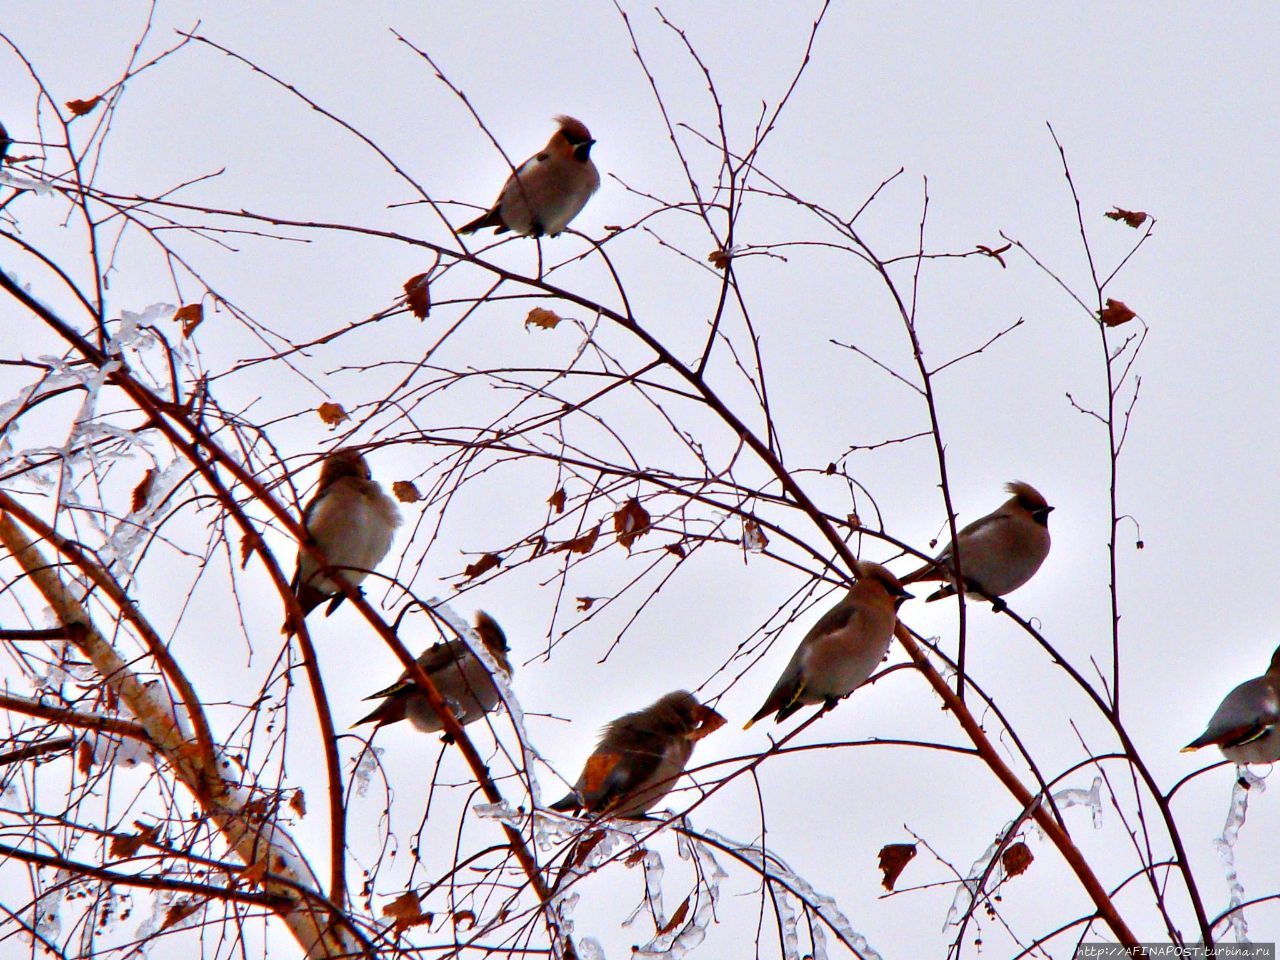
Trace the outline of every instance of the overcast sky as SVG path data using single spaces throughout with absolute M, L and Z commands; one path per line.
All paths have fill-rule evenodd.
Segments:
M 1272 5 L 835 4 L 826 16 L 809 65 L 758 163 L 793 193 L 850 214 L 887 177 L 904 170 L 859 223 L 866 239 L 886 257 L 912 252 L 928 177 L 927 249 L 952 252 L 1022 240 L 1087 299 L 1091 292 L 1070 196 L 1046 121 L 1065 147 L 1101 272 L 1109 272 L 1138 234 L 1101 216 L 1115 204 L 1156 217 L 1154 235 L 1110 290 L 1151 327 L 1136 367 L 1142 385 L 1120 471 L 1119 509 L 1137 522 L 1121 524 L 1120 578 L 1125 720 L 1165 789 L 1212 757 L 1179 755 L 1232 685 L 1263 671 L 1276 642 L 1273 568 L 1263 560 L 1277 511 L 1274 235 L 1280 16 Z M 154 53 L 188 27 L 252 60 L 368 134 L 436 199 L 489 204 L 508 166 L 429 66 L 391 32 L 430 52 L 516 162 L 541 147 L 561 112 L 589 125 L 604 185 L 573 226 L 596 238 L 652 206 L 640 193 L 687 200 L 687 184 L 617 9 L 608 3 L 316 4 L 299 7 L 161 2 L 147 50 Z M 972 349 L 1021 318 L 1017 331 L 937 379 L 955 503 L 963 523 L 997 506 L 1005 480 L 1029 480 L 1053 503 L 1053 551 L 1040 574 L 1010 600 L 1084 672 L 1110 663 L 1106 433 L 1075 408 L 1104 402 L 1102 350 L 1088 316 L 1016 250 L 1005 261 L 931 261 L 922 272 L 917 327 L 932 363 Z M 553 567 L 519 571 L 458 597 L 456 610 L 488 609 L 509 631 L 520 701 L 531 714 L 529 734 L 556 771 L 572 780 L 602 723 L 680 686 L 717 696 L 730 725 L 698 746 L 695 763 L 763 749 L 772 727 L 740 732 L 819 609 L 803 613 L 759 664 L 730 689 L 720 663 L 804 582 L 795 572 L 725 546 L 705 551 L 674 576 L 603 663 L 631 608 L 606 611 L 539 656 L 576 621 L 572 598 L 614 593 L 648 561 L 613 557 L 572 576 L 558 607 Z M 131 84 L 104 150 L 99 187 L 144 195 L 217 170 L 225 173 L 184 193 L 191 203 L 388 229 L 447 243 L 445 230 L 409 187 L 363 144 L 260 75 L 208 47 L 193 46 Z M 942 955 L 950 888 L 881 899 L 875 852 L 916 832 L 963 871 L 1019 810 L 982 764 L 970 759 L 879 747 L 818 751 L 770 760 L 758 777 L 770 848 L 830 897 L 886 959 Z M 926 427 L 924 407 L 908 389 L 830 340 L 853 342 L 907 373 L 910 347 L 882 284 L 852 257 L 801 249 L 740 262 L 783 446 L 792 469 L 821 468 L 848 450 Z M 207 243 L 177 240 L 249 314 L 298 341 L 390 307 L 405 279 L 429 266 L 420 248 L 314 234 L 310 246 L 245 237 L 232 255 Z M 434 314 L 423 324 L 404 316 L 286 366 L 274 363 L 216 381 L 221 403 L 265 423 L 276 446 L 300 463 L 333 440 L 308 409 L 329 398 L 353 407 L 385 394 L 397 371 L 341 372 L 342 365 L 417 358 L 447 320 Z M 714 75 L 731 138 L 745 149 L 763 106 L 777 104 L 800 63 L 817 4 L 664 5 Z M 973 610 L 969 665 L 1051 773 L 1084 757 L 1072 720 L 1096 752 L 1114 748 L 1089 706 L 1010 620 Z M 60 101 L 94 96 L 117 77 L 147 13 L 144 3 L 9 5 L 0 24 Z M 478 482 L 451 510 L 430 553 L 412 511 L 388 563 L 420 596 L 450 596 L 471 553 L 499 548 L 536 522 L 554 474 L 541 468 Z M 715 277 L 638 232 L 615 253 L 638 317 L 685 356 L 696 355 L 720 288 Z M 805 734 L 805 742 L 962 737 L 919 676 L 903 671 L 859 693 Z M 924 550 L 945 521 L 931 444 L 918 442 L 850 458 L 848 469 L 874 493 L 888 531 Z M 170 600 L 158 615 L 187 661 L 203 665 L 201 694 L 215 702 L 239 693 L 257 635 L 274 650 L 280 607 L 263 575 L 244 592 L 248 636 L 206 634 Z M 523 301 L 484 309 L 439 357 L 455 365 L 564 364 L 581 342 L 572 328 L 526 335 Z M 365 712 L 359 698 L 390 681 L 399 668 L 356 614 L 347 609 L 314 627 L 340 728 Z M 673 118 L 712 136 L 716 114 L 700 71 L 648 4 L 625 6 Z M 1024 939 L 1073 918 L 1087 903 L 1050 844 L 1030 841 L 1037 862 L 1006 889 L 1001 909 Z M 1189 785 L 1173 804 L 1211 915 L 1225 906 L 1227 891 L 1211 840 L 1222 828 L 1233 777 L 1225 767 Z M 392 828 L 408 844 L 438 751 L 434 738 L 396 727 L 378 734 L 398 805 Z M 1280 891 L 1280 796 L 1255 792 L 1237 858 L 1250 897 Z M 577 926 L 620 958 L 647 933 L 618 929 L 616 902 L 640 899 L 641 877 L 618 866 L 585 891 Z M 760 906 L 751 873 L 735 869 L 702 956 L 748 955 Z M 113 313 L 181 299 L 153 258 L 124 246 L 109 285 Z M 1067 824 L 1110 886 L 1135 867 L 1124 826 L 1108 804 L 1098 832 L 1078 809 Z M 694 824 L 745 841 L 759 837 L 762 815 L 754 783 L 743 777 L 696 812 Z M 738 224 L 739 244 L 830 239 L 797 210 L 754 199 Z M 265 350 L 243 325 L 216 317 L 197 336 L 201 366 L 215 374 Z M 0 55 L 0 117 L 16 140 L 34 139 L 34 93 L 20 61 Z M 437 455 L 404 443 L 370 457 L 384 481 L 417 477 Z M 0 355 L 56 351 L 8 304 L 0 315 Z M 912 603 L 902 615 L 916 630 L 954 644 L 955 605 Z M 654 229 L 701 257 L 713 246 L 699 222 L 668 217 Z M 1118 902 L 1144 940 L 1164 936 L 1137 883 Z M 414 411 L 426 430 L 474 417 L 463 400 L 444 398 Z M 609 289 L 596 263 L 566 270 L 558 282 L 602 298 Z M 57 303 L 49 278 L 0 245 L 0 263 Z M 1269 903 L 1248 912 L 1254 940 L 1277 937 L 1280 907 Z M 33 235 L 60 258 L 81 256 L 73 228 Z M 681 134 L 704 188 L 716 177 L 716 154 Z M 903 884 L 954 879 L 923 850 Z M 494 255 L 515 270 L 535 270 L 534 245 L 520 242 Z M 987 956 L 1017 953 L 996 923 L 982 929 Z M 586 248 L 567 235 L 542 247 L 557 262 Z M 748 402 L 727 363 L 711 369 L 735 401 Z M 224 599 L 214 588 L 194 594 L 193 611 L 216 612 Z M 842 509 L 840 488 L 807 479 L 834 512 Z M 663 441 L 642 433 L 635 449 L 659 463 Z M 316 816 L 298 828 L 322 850 L 324 826 Z M 496 825 L 469 826 L 475 844 L 498 842 Z M 1176 917 L 1190 937 L 1195 919 L 1175 894 Z M 715 457 L 733 453 L 722 432 L 708 431 Z M 673 866 L 668 908 L 688 891 Z M 60 442 L 20 432 L 17 449 Z M 22 379 L 0 368 L 4 400 Z M 352 849 L 370 846 L 353 815 Z M 1063 785 L 1089 788 L 1089 769 Z M 543 769 L 551 800 L 563 786 Z M 624 358 L 648 357 L 616 340 Z

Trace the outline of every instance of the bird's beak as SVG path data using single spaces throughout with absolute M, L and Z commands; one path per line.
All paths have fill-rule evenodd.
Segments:
M 700 705 L 699 725 L 685 735 L 690 742 L 696 742 L 723 726 L 727 723 L 726 719 L 712 708 Z

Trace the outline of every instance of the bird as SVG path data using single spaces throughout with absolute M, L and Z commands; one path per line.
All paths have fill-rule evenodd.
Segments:
M 1181 752 L 1191 752 L 1212 744 L 1219 747 L 1224 756 L 1238 763 L 1273 763 L 1280 760 L 1280 646 L 1273 653 L 1267 672 L 1237 686 L 1226 696 L 1212 716 L 1204 733 L 1183 748 Z
M 549 808 L 561 812 L 585 810 L 589 814 L 610 814 L 621 819 L 640 819 L 669 793 L 687 765 L 696 742 L 725 724 L 725 719 L 713 709 L 702 704 L 689 692 L 681 690 L 667 694 L 646 708 L 617 718 L 607 725 L 571 792 Z
M 339 571 L 350 586 L 357 587 L 387 554 L 400 518 L 396 504 L 371 477 L 370 468 L 358 450 L 349 447 L 336 449 L 324 459 L 316 491 L 303 511 L 303 523 L 311 542 L 322 551 L 330 567 Z M 300 549 L 291 588 L 297 597 L 304 617 L 328 598 L 326 615 L 331 614 L 346 597 L 340 588 L 320 571 L 320 565 L 306 550 Z M 297 631 L 291 615 L 286 620 L 281 632 L 289 635 Z
M 996 613 L 1006 608 L 1002 597 L 1026 583 L 1038 570 L 1049 553 L 1051 542 L 1048 526 L 1048 516 L 1054 509 L 1036 489 L 1023 481 L 1012 481 L 1005 486 L 1011 497 L 997 509 L 965 526 L 958 534 L 960 566 L 967 594 L 991 600 Z M 957 550 L 954 541 L 933 560 L 901 579 L 903 584 L 929 580 L 952 580 L 925 598 L 929 602 L 953 595 L 957 592 L 952 562 Z
M 527 160 L 509 176 L 492 208 L 458 230 L 466 235 L 492 226 L 498 235 L 509 230 L 526 237 L 557 236 L 581 210 L 600 184 L 599 173 L 590 158 L 591 147 L 596 143 L 583 122 L 567 116 L 557 116 L 559 127 L 542 150 Z
M 431 680 L 460 725 L 465 726 L 493 710 L 501 700 L 501 695 L 487 666 L 462 639 L 433 644 L 416 661 Z M 376 723 L 375 729 L 406 719 L 417 729 L 426 733 L 438 732 L 444 728 L 443 721 L 429 703 L 425 692 L 411 676 L 411 671 L 404 670 L 397 682 L 363 699 L 382 701 L 374 710 L 352 725 Z M 509 679 L 513 671 L 507 655 L 510 649 L 504 632 L 497 622 L 485 612 L 478 611 L 475 618 L 475 629 L 488 652 Z
M 875 563 L 859 561 L 854 566 L 855 582 L 846 595 L 813 626 L 801 641 L 764 704 L 745 725 L 744 730 L 773 712 L 776 722 L 782 722 L 806 705 L 823 703 L 826 711 L 864 683 L 887 654 L 897 620 L 896 613 L 901 604 L 912 597 L 887 568 Z

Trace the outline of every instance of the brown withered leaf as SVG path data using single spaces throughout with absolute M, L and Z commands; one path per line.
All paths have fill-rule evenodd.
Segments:
M 151 492 L 157 472 L 154 468 L 149 468 L 132 492 L 130 511 L 136 513 L 145 507 Z
M 769 540 L 758 521 L 753 518 L 746 518 L 743 523 L 743 547 L 752 552 L 758 552 L 763 550 L 768 546 Z
M 268 861 L 264 859 L 246 867 L 240 872 L 240 878 L 245 884 L 251 888 L 262 884 L 268 871 Z
M 245 534 L 241 539 L 240 544 L 241 564 L 243 569 L 247 568 L 248 563 L 251 558 L 254 551 L 258 548 L 261 543 L 261 537 L 256 533 Z
M 1121 301 L 1108 298 L 1103 309 L 1099 315 L 1099 319 L 1109 327 L 1115 327 L 1130 321 L 1136 317 L 1136 313 Z
M 455 926 L 464 929 L 469 929 L 474 927 L 476 918 L 474 912 L 470 910 L 461 910 L 454 913 L 453 920 Z
M 679 927 L 684 921 L 688 914 L 690 903 L 690 898 L 686 897 L 673 914 L 666 924 L 657 930 L 657 935 L 662 936 L 667 934 Z
M 1003 246 L 998 248 L 993 248 L 980 244 L 976 244 L 976 250 L 988 257 L 997 260 L 1003 269 L 1007 267 L 1002 255 L 1011 249 L 1012 243 L 1007 243 Z
M 851 513 L 846 516 L 846 521 L 849 527 L 854 530 L 861 529 L 861 521 L 859 515 L 856 513 Z
M 160 931 L 168 929 L 176 925 L 199 910 L 203 902 L 194 898 L 174 902 L 167 910 Z
M 1033 861 L 1034 857 L 1025 842 L 1019 841 L 1011 845 L 1002 853 L 1001 860 L 1007 877 L 1011 878 L 1020 875 L 1025 872 Z
M 678 543 L 667 544 L 664 549 L 682 559 L 686 557 L 687 553 L 682 544 L 677 542 Z
M 305 817 L 307 812 L 304 790 L 297 788 L 290 799 L 289 804 L 299 818 Z
M 203 305 L 198 302 L 181 306 L 175 313 L 172 319 L 181 324 L 183 337 L 189 338 L 194 330 L 203 322 Z
M 83 775 L 87 775 L 90 771 L 92 766 L 94 751 L 93 745 L 87 740 L 81 740 L 77 749 L 77 771 Z
M 584 596 L 576 598 L 576 608 L 578 612 L 586 612 L 590 610 L 594 604 L 596 598 Z
M 66 102 L 66 106 L 74 118 L 85 115 L 89 113 L 97 107 L 101 100 L 101 96 L 96 96 L 88 100 L 74 99 Z
M 464 570 L 464 576 L 468 579 L 473 579 L 500 565 L 501 561 L 501 557 L 493 553 L 485 553 L 473 563 L 467 565 Z
M 1108 218 L 1117 221 L 1121 221 L 1132 228 L 1138 228 L 1150 217 L 1146 212 L 1138 211 L 1132 211 L 1117 207 L 1112 210 L 1103 214 Z
M 651 520 L 649 513 L 643 508 L 637 499 L 631 498 L 613 516 L 614 528 L 618 542 L 624 547 L 629 549 L 635 541 L 649 531 Z
M 574 553 L 587 554 L 595 547 L 600 531 L 600 525 L 598 524 L 593 529 L 579 536 L 558 544 L 552 548 L 552 552 L 562 552 L 566 551 Z
M 404 283 L 403 288 L 406 295 L 406 301 L 412 314 L 420 320 L 425 319 L 429 314 L 431 307 L 431 301 L 428 280 L 430 276 L 426 273 L 421 273 L 411 278 Z
M 541 308 L 532 308 L 529 313 L 524 323 L 526 330 L 532 326 L 544 329 L 553 329 L 561 322 L 562 318 L 552 311 Z
M 902 843 L 884 845 L 879 852 L 879 867 L 883 874 L 882 883 L 886 890 L 892 891 L 897 880 L 907 865 L 915 856 L 917 852 L 916 844 Z
M 129 858 L 135 856 L 144 844 L 151 842 L 156 838 L 158 832 L 157 828 L 134 824 L 140 828 L 137 835 L 123 834 L 113 835 L 110 847 L 110 855 L 114 858 Z
M 647 853 L 647 848 L 641 846 L 637 848 L 624 859 L 624 864 L 628 867 L 633 868 L 643 862 Z
M 394 481 L 392 487 L 392 491 L 397 500 L 404 503 L 414 503 L 423 499 L 421 494 L 412 481 Z
M 720 248 L 709 254 L 706 259 L 716 268 L 725 271 L 733 258 L 732 254 L 726 249 Z
M 562 485 L 545 501 L 553 508 L 556 513 L 563 513 L 564 511 L 567 497 L 565 489 Z
M 331 426 L 336 426 L 342 422 L 350 419 L 342 405 L 334 402 L 326 402 L 319 405 L 316 410 L 317 413 L 325 424 Z
M 592 851 L 608 834 L 603 830 L 590 830 L 583 835 L 573 848 L 571 854 L 562 865 L 556 878 L 555 885 L 557 889 L 563 881 L 567 873 L 583 864 Z
M 417 925 L 431 922 L 433 918 L 432 914 L 422 912 L 420 898 L 412 891 L 406 891 L 382 908 L 382 915 L 394 919 L 394 931 L 398 933 Z

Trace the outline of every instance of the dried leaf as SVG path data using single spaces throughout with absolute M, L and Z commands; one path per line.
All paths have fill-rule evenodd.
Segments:
M 665 925 L 657 930 L 657 935 L 662 936 L 671 932 L 681 925 L 687 917 L 690 905 L 690 897 L 687 896 L 679 906 Z
M 1018 841 L 1007 848 L 1000 857 L 1007 877 L 1011 878 L 1020 875 L 1025 872 L 1033 861 L 1034 857 L 1025 842 Z
M 545 501 L 553 508 L 556 513 L 563 513 L 564 511 L 567 497 L 565 489 L 562 485 Z
M 596 598 L 583 596 L 576 598 L 576 608 L 578 612 L 586 612 L 590 610 L 594 604 Z
M 268 870 L 268 861 L 264 859 L 245 867 L 240 874 L 240 878 L 247 886 L 252 887 L 258 886 L 262 884 Z
M 394 931 L 398 933 L 417 925 L 432 922 L 433 915 L 422 911 L 420 898 L 412 891 L 407 891 L 383 907 L 382 915 L 394 919 Z
M 470 910 L 462 910 L 456 912 L 453 916 L 453 921 L 456 927 L 467 929 L 474 927 L 476 918 L 474 912 Z
M 392 485 L 392 491 L 397 500 L 404 503 L 414 503 L 424 499 L 412 481 L 395 481 Z
M 94 749 L 92 744 L 87 740 L 81 740 L 78 745 L 77 752 L 77 769 L 82 775 L 86 775 L 90 772 L 93 761 Z
M 643 862 L 647 854 L 647 848 L 642 847 L 638 847 L 624 859 L 624 864 L 628 867 L 635 867 Z
M 94 110 L 101 100 L 101 96 L 96 96 L 88 100 L 74 99 L 66 102 L 66 106 L 74 118 L 85 115 Z
M 754 518 L 746 518 L 743 524 L 743 547 L 750 552 L 761 552 L 767 547 L 769 540 L 758 523 Z
M 464 576 L 468 579 L 473 579 L 498 566 L 501 562 L 501 557 L 493 553 L 485 553 L 473 563 L 467 565 L 464 570 Z
M 429 274 L 421 273 L 411 278 L 404 283 L 403 288 L 406 295 L 406 301 L 412 314 L 419 319 L 425 319 L 429 314 L 431 307 L 431 301 L 429 287 Z
M 261 543 L 261 537 L 256 533 L 245 534 L 241 539 L 240 544 L 240 552 L 242 569 L 247 568 L 248 563 L 253 553 Z
M 682 544 L 677 542 L 678 543 L 667 544 L 664 549 L 682 559 L 686 557 L 687 554 L 685 549 Z
M 709 254 L 706 259 L 716 268 L 722 270 L 726 270 L 733 257 L 732 253 L 728 250 L 721 248 Z
M 582 554 L 587 554 L 593 549 L 598 538 L 601 526 L 597 524 L 591 531 L 569 540 L 556 545 L 551 552 L 561 552 L 565 551 Z
M 290 808 L 301 818 L 305 817 L 307 812 L 304 791 L 301 789 L 297 789 L 292 796 L 289 802 Z
M 855 513 L 851 513 L 846 516 L 846 521 L 849 527 L 854 530 L 861 529 L 862 524 L 859 516 Z
M 143 509 L 148 501 L 157 472 L 154 468 L 149 468 L 132 492 L 130 511 L 135 513 Z
M 139 828 L 139 833 L 135 835 L 123 834 L 113 835 L 110 847 L 110 855 L 114 858 L 129 858 L 135 856 L 144 844 L 151 842 L 156 838 L 158 831 L 156 827 L 148 827 L 136 824 Z
M 1136 229 L 1146 222 L 1149 216 L 1146 212 L 1136 211 L 1132 211 L 1117 207 L 1112 210 L 1103 214 L 1108 218 L 1117 221 L 1122 221 L 1129 226 Z
M 194 898 L 174 902 L 167 910 L 165 917 L 159 930 L 163 931 L 174 926 L 198 911 L 202 905 L 202 901 Z
M 315 410 L 325 424 L 331 426 L 335 426 L 345 421 L 350 419 L 344 408 L 339 404 L 331 402 L 324 402 Z
M 554 312 L 541 308 L 532 308 L 529 313 L 524 324 L 527 331 L 532 325 L 542 329 L 553 329 L 561 322 L 562 318 Z
M 976 245 L 976 251 L 998 261 L 1003 269 L 1007 267 L 1002 255 L 1010 249 L 1011 249 L 1012 243 L 1007 243 L 1003 246 L 998 248 L 993 248 L 980 244 Z
M 631 498 L 613 515 L 614 527 L 618 542 L 624 547 L 630 549 L 635 540 L 647 533 L 650 527 L 651 519 L 649 513 L 642 507 L 637 499 Z
M 915 856 L 917 852 L 916 844 L 900 843 L 883 845 L 879 853 L 879 867 L 883 874 L 882 883 L 886 890 L 892 891 L 897 880 L 907 865 Z
M 1136 313 L 1120 301 L 1108 298 L 1105 307 L 1099 314 L 1099 319 L 1109 327 L 1114 327 L 1130 321 L 1136 317 Z
M 203 321 L 203 305 L 197 302 L 180 307 L 173 316 L 173 321 L 181 323 L 183 336 L 189 338 L 191 334 Z

